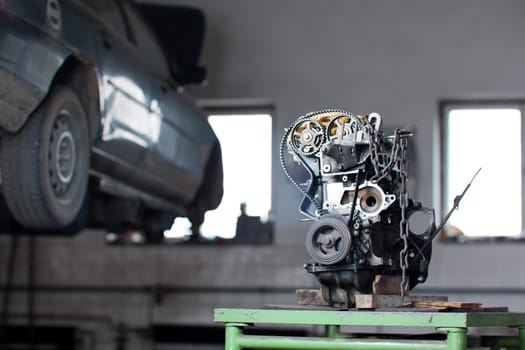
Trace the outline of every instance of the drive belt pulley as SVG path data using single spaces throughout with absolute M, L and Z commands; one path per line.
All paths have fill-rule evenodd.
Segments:
M 350 232 L 344 220 L 337 215 L 331 216 L 322 217 L 313 223 L 306 235 L 306 248 L 308 253 L 315 262 L 326 265 L 332 265 L 344 260 L 350 251 L 352 240 Z

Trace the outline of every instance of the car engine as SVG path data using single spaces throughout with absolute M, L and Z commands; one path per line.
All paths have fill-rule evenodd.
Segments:
M 402 296 L 419 283 L 426 281 L 431 254 L 431 240 L 434 235 L 435 226 L 434 211 L 409 198 L 407 187 L 408 168 L 407 155 L 408 138 L 412 136 L 411 132 L 397 128 L 393 135 L 385 136 L 381 128 L 382 118 L 378 113 L 371 113 L 365 116 L 351 114 L 342 110 L 324 110 L 310 113 L 298 118 L 286 131 L 281 142 L 280 153 L 281 164 L 286 175 L 304 196 L 298 210 L 312 222 L 306 234 L 306 249 L 312 260 L 304 266 L 307 271 L 315 275 L 320 283 L 323 297 L 330 306 L 349 307 L 355 304 L 355 294 L 371 294 L 374 282 L 378 276 L 396 276 L 400 282 L 398 291 Z M 285 157 L 289 153 L 296 162 L 302 165 L 309 175 L 309 180 L 302 185 L 291 175 Z M 424 223 L 416 225 L 408 224 L 414 216 Z

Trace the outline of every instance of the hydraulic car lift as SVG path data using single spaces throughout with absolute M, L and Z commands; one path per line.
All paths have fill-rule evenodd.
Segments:
M 525 313 L 495 312 L 449 312 L 407 311 L 407 309 L 399 311 L 310 310 L 284 309 L 228 309 L 220 308 L 215 310 L 214 320 L 225 324 L 226 331 L 225 350 L 237 350 L 245 348 L 268 349 L 315 349 L 324 350 L 337 349 L 386 350 L 417 349 L 436 350 L 446 349 L 453 350 L 467 349 L 467 335 L 469 327 L 486 327 L 517 328 L 517 336 L 500 336 L 481 339 L 480 345 L 492 349 L 508 349 L 525 350 Z M 446 332 L 446 340 L 412 339 L 387 339 L 378 335 L 373 338 L 359 337 L 340 333 L 340 326 L 413 327 L 430 327 L 439 332 Z M 326 337 L 292 337 L 243 335 L 243 329 L 254 324 L 325 325 Z

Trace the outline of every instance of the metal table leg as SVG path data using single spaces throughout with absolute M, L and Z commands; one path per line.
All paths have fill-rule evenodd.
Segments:
M 336 325 L 325 325 L 325 336 L 328 338 L 336 338 L 338 335 L 340 330 L 340 326 Z
M 225 323 L 225 350 L 240 350 L 241 348 L 238 343 L 238 338 L 242 333 L 244 328 L 248 326 L 248 324 L 242 323 Z
M 519 327 L 518 332 L 519 330 L 519 350 L 525 350 L 525 327 L 521 326 L 523 327 Z
M 467 328 L 438 328 L 438 331 L 447 331 L 447 346 L 448 350 L 465 350 L 467 345 Z

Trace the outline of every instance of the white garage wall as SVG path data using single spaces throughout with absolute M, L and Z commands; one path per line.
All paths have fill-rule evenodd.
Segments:
M 433 145 L 438 101 L 443 98 L 497 97 L 520 97 L 524 95 L 524 68 L 525 48 L 522 44 L 525 25 L 521 18 L 525 5 L 518 1 L 493 2 L 489 1 L 341 1 L 227 1 L 193 0 L 186 3 L 204 8 L 208 19 L 208 35 L 203 60 L 209 69 L 209 87 L 195 92 L 202 98 L 265 98 L 273 101 L 276 107 L 274 144 L 276 149 L 283 129 L 302 113 L 329 107 L 341 107 L 353 112 L 364 113 L 375 111 L 381 113 L 387 126 L 413 125 L 416 129 L 417 163 L 417 196 L 425 205 L 432 205 L 432 190 L 436 175 L 432 170 Z M 280 242 L 294 242 L 304 229 L 292 219 L 300 217 L 296 209 L 300 194 L 287 182 L 275 158 L 274 167 L 275 190 L 274 212 Z
M 297 208 L 300 196 L 282 173 L 278 161 L 278 145 L 283 129 L 301 114 L 317 109 L 339 107 L 357 113 L 378 112 L 382 114 L 387 127 L 412 125 L 415 129 L 417 183 L 413 186 L 413 196 L 428 206 L 433 205 L 435 184 L 437 179 L 434 144 L 439 100 L 443 98 L 500 97 L 525 97 L 525 4 L 521 1 L 434 1 L 266 0 L 193 0 L 185 2 L 203 8 L 208 18 L 208 33 L 203 60 L 209 71 L 209 86 L 193 91 L 201 99 L 260 99 L 274 103 L 273 217 L 275 221 L 276 244 L 268 247 L 197 247 L 129 248 L 105 247 L 101 232 L 87 232 L 71 239 L 38 239 L 37 283 L 50 286 L 122 286 L 136 288 L 136 292 L 101 291 L 90 293 L 65 291 L 65 299 L 51 293 L 38 292 L 37 311 L 60 314 L 108 315 L 115 320 L 139 325 L 154 321 L 211 323 L 213 306 L 259 306 L 266 303 L 294 303 L 294 295 L 286 289 L 315 286 L 313 279 L 303 271 L 302 265 L 307 259 L 302 240 L 308 224 L 301 223 Z M 512 309 L 525 311 L 525 271 L 522 266 L 525 244 L 492 244 L 461 246 L 436 244 L 429 280 L 421 289 L 433 292 L 456 288 L 456 297 L 473 301 L 480 300 L 493 305 L 509 305 Z M 275 287 L 284 289 L 279 293 L 170 293 L 159 306 L 151 306 L 149 295 L 138 290 L 157 285 L 181 287 Z M 494 205 L 494 216 L 486 220 L 505 220 L 504 211 L 499 211 L 497 198 L 489 197 L 493 192 L 489 190 L 486 205 Z M 25 261 L 17 262 L 17 284 L 24 284 Z M 24 312 L 23 295 L 18 295 L 13 309 Z M 5 257 L 8 241 L 4 237 L 0 241 L 0 256 Z M 480 135 L 480 142 L 498 142 L 492 136 Z M 238 132 L 244 132 L 249 125 L 241 125 Z
M 200 96 L 208 98 L 266 98 L 274 101 L 276 107 L 274 145 L 276 154 L 282 131 L 300 114 L 323 108 L 340 107 L 356 113 L 380 112 L 387 127 L 410 125 L 415 128 L 416 163 L 415 167 L 416 183 L 411 195 L 427 206 L 436 205 L 439 164 L 436 155 L 438 103 L 441 99 L 520 98 L 525 97 L 525 22 L 521 19 L 525 13 L 525 3 L 518 1 L 327 1 L 259 1 L 233 0 L 227 1 L 195 0 L 187 3 L 202 7 L 208 17 L 208 37 L 203 59 L 209 68 L 209 86 L 200 92 Z M 469 287 L 518 289 L 525 287 L 525 274 L 521 266 L 525 245 L 493 243 L 459 246 L 436 244 L 427 288 Z M 274 167 L 274 214 L 278 244 L 299 246 L 302 242 L 306 225 L 298 223 L 300 217 L 297 210 L 300 195 L 284 176 L 275 156 Z M 498 208 L 498 199 L 487 190 L 487 201 L 479 205 L 494 205 L 494 216 L 485 220 L 505 220 L 505 211 Z M 525 310 L 525 295 L 501 296 L 502 305 L 513 298 L 519 300 L 512 306 Z M 480 142 L 494 142 L 496 148 L 497 137 L 479 134 Z M 495 128 L 505 128 L 495 121 Z M 503 170 L 500 178 L 504 182 L 505 175 Z

